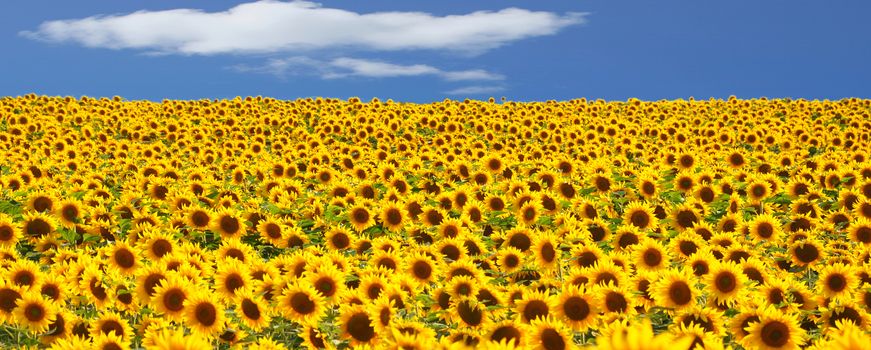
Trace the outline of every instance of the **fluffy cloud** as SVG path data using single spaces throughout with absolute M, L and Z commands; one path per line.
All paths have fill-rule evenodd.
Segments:
M 444 92 L 449 95 L 478 95 L 489 94 L 503 91 L 506 89 L 501 86 L 467 86 Z
M 346 48 L 375 51 L 416 50 L 446 50 L 477 54 L 521 39 L 553 34 L 565 27 L 582 23 L 585 13 L 558 13 L 511 8 L 495 11 L 481 11 L 464 14 L 440 16 L 419 12 L 383 12 L 361 13 L 340 9 L 323 7 L 319 4 L 307 1 L 282 2 L 267 0 L 241 4 L 221 12 L 207 12 L 195 9 L 178 9 L 159 11 L 138 11 L 132 13 L 43 22 L 36 30 L 20 32 L 25 37 L 50 42 L 79 44 L 88 47 L 98 48 L 143 50 L 153 53 L 195 55 L 271 53 L 310 50 Z
M 350 77 L 367 77 L 380 78 L 422 76 L 435 76 L 448 81 L 469 81 L 502 80 L 504 76 L 479 69 L 469 70 L 447 71 L 428 65 L 421 64 L 403 65 L 374 60 L 342 57 L 326 61 L 320 61 L 307 57 L 298 56 L 280 59 L 271 59 L 261 66 L 236 65 L 232 68 L 242 72 L 253 72 L 273 74 L 278 76 L 315 74 L 325 79 L 332 79 Z

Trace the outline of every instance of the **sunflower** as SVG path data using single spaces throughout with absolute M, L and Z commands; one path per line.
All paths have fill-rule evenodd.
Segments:
M 750 322 L 746 328 L 747 334 L 740 343 L 749 348 L 770 349 L 798 349 L 805 339 L 806 333 L 803 329 L 799 327 L 798 322 L 794 317 L 788 314 L 781 313 L 772 308 L 767 308 L 759 312 L 759 322 Z
M 382 205 L 379 217 L 381 222 L 388 230 L 396 232 L 401 230 L 408 220 L 409 216 L 405 208 L 394 202 L 386 202 Z
M 675 226 L 678 231 L 681 231 L 692 228 L 701 221 L 701 217 L 696 208 L 689 204 L 685 203 L 675 207 L 672 211 L 671 217 Z
M 519 220 L 518 221 L 522 222 L 527 225 L 535 224 L 538 219 L 541 215 L 543 211 L 540 204 L 534 201 L 530 201 L 518 208 L 516 215 Z
M 532 243 L 531 249 L 534 254 L 536 266 L 545 271 L 549 271 L 559 267 L 559 264 L 562 251 L 558 247 L 558 239 L 552 234 L 543 232 L 539 232 L 536 236 Z
M 826 307 L 820 309 L 822 312 L 822 320 L 825 328 L 836 327 L 838 323 L 842 323 L 847 322 L 863 328 L 867 328 L 871 317 L 865 309 L 860 305 L 852 301 L 839 301 L 832 303 Z
M 192 333 L 207 337 L 211 337 L 223 330 L 224 320 L 224 306 L 220 304 L 213 294 L 206 290 L 193 292 L 184 302 L 184 316 L 185 324 L 192 329 Z
M 635 186 L 640 196 L 648 200 L 656 198 L 659 194 L 660 187 L 657 182 L 656 177 L 652 174 L 646 173 L 637 177 L 636 181 Z
M 463 207 L 463 212 L 462 217 L 467 220 L 473 223 L 481 223 L 484 219 L 484 206 L 482 202 L 475 200 L 469 200 Z
M 326 333 L 321 331 L 315 326 L 308 325 L 304 325 L 300 332 L 300 336 L 303 340 L 302 345 L 309 349 L 332 349 L 334 348 L 328 338 Z
M 744 290 L 747 279 L 737 264 L 729 262 L 719 262 L 711 265 L 710 272 L 703 277 L 703 282 L 707 287 L 712 297 L 719 303 L 732 306 L 739 301 L 739 298 Z
M 642 237 L 644 237 L 640 230 L 634 226 L 628 225 L 623 225 L 616 230 L 612 239 L 612 243 L 616 249 L 615 250 L 622 252 L 631 250 L 631 247 L 640 243 Z
M 106 350 L 110 349 L 121 350 L 129 350 L 130 348 L 129 342 L 125 341 L 121 336 L 115 333 L 111 333 L 107 334 L 100 334 L 95 337 L 92 342 L 94 349 Z
M 270 323 L 271 318 L 269 309 L 266 308 L 267 304 L 259 297 L 254 295 L 252 291 L 245 290 L 239 293 L 238 302 L 235 307 L 235 311 L 242 323 L 256 332 L 261 330 Z
M 221 246 L 214 252 L 216 260 L 223 261 L 230 259 L 234 259 L 243 264 L 249 263 L 252 259 L 251 257 L 256 255 L 252 247 L 244 243 L 239 238 L 230 238 L 226 239 L 222 239 Z
M 486 333 L 485 338 L 492 342 L 507 344 L 512 344 L 519 348 L 525 345 L 527 339 L 525 330 L 521 325 L 509 320 L 499 322 L 488 325 L 489 330 Z
M 692 230 L 686 230 L 671 239 L 668 244 L 672 253 L 679 258 L 688 258 L 700 251 L 705 244 L 699 235 Z
M 756 242 L 760 241 L 777 242 L 781 233 L 781 224 L 775 217 L 769 214 L 763 214 L 755 217 L 747 224 L 751 235 Z
M 654 228 L 657 226 L 657 219 L 653 213 L 653 209 L 648 204 L 637 201 L 632 201 L 624 210 L 623 221 L 642 230 Z
M 502 273 L 512 273 L 520 270 L 523 266 L 524 255 L 521 251 L 514 247 L 509 246 L 501 248 L 497 254 L 497 263 Z
M 12 220 L 12 218 L 5 214 L 0 214 L 0 247 L 15 247 L 21 237 L 21 231 L 20 226 Z
M 35 262 L 27 260 L 19 260 L 10 264 L 3 273 L 4 277 L 13 282 L 13 284 L 19 287 L 24 291 L 28 291 L 33 290 L 35 286 L 41 284 L 43 277 L 39 267 Z
M 646 239 L 641 243 L 633 246 L 632 255 L 633 253 L 633 260 L 637 269 L 647 271 L 658 271 L 668 267 L 670 262 L 670 258 L 665 248 L 655 240 L 650 239 Z
M 150 230 L 150 229 L 144 233 L 144 236 L 138 244 L 143 252 L 144 251 L 147 258 L 153 261 L 160 261 L 163 257 L 172 255 L 178 243 L 169 232 L 158 230 Z
M 682 269 L 678 270 L 674 269 L 669 269 L 660 274 L 660 278 L 654 282 L 650 287 L 651 294 L 657 305 L 678 310 L 689 308 L 696 305 L 695 300 L 699 293 L 695 286 L 694 277 L 686 270 Z
M 225 300 L 235 300 L 239 293 L 253 287 L 252 277 L 248 265 L 243 264 L 234 259 L 229 259 L 219 264 L 214 279 L 216 290 Z
M 58 308 L 58 310 L 53 321 L 48 326 L 48 331 L 44 333 L 40 336 L 40 340 L 45 344 L 51 344 L 62 339 L 71 338 L 73 322 L 77 317 L 71 312 L 63 308 Z
M 824 267 L 818 271 L 819 275 L 817 284 L 819 293 L 829 298 L 845 298 L 857 288 L 859 284 L 859 280 L 855 272 L 855 268 L 851 266 L 842 264 L 831 264 Z
M 47 212 L 53 212 L 55 204 L 59 201 L 57 197 L 46 191 L 36 190 L 38 191 L 31 192 L 28 197 L 26 207 L 36 212 L 46 213 Z
M 245 219 L 243 213 L 237 210 L 231 209 L 226 205 L 212 215 L 211 218 L 210 227 L 213 232 L 220 235 L 223 239 L 234 238 L 239 238 L 246 231 Z
M 459 236 L 465 236 L 465 228 L 463 227 L 463 223 L 458 219 L 448 218 L 443 220 L 438 226 L 438 232 L 441 237 L 448 239 L 456 238 Z
M 527 323 L 539 318 L 548 316 L 555 307 L 556 299 L 545 292 L 537 291 L 529 291 L 524 294 L 520 300 L 516 301 L 515 309 L 522 322 Z
M 78 286 L 82 292 L 97 308 L 101 309 L 109 305 L 111 301 L 110 297 L 108 293 L 107 282 L 111 279 L 108 273 L 105 273 L 96 266 L 92 265 L 85 266 L 80 282 Z
M 355 228 L 357 232 L 361 232 L 375 224 L 374 217 L 366 206 L 362 204 L 357 204 L 347 209 L 347 219 L 349 224 Z
M 427 255 L 422 253 L 415 253 L 407 257 L 405 263 L 407 276 L 408 275 L 416 281 L 420 283 L 427 284 L 439 278 L 439 265 L 431 258 Z
M 69 288 L 65 281 L 63 276 L 56 274 L 48 274 L 41 282 L 37 288 L 41 294 L 51 301 L 57 303 L 61 303 L 66 299 Z
M 665 350 L 670 349 L 696 349 L 692 346 L 693 338 L 687 337 L 680 337 L 667 332 L 655 336 L 649 318 L 633 324 L 626 324 L 624 320 L 617 320 L 607 326 L 607 327 L 597 339 L 597 349 L 607 350 L 634 349 Z
M 541 318 L 532 322 L 529 328 L 531 332 L 528 343 L 533 349 L 542 350 L 557 350 L 574 349 L 573 332 L 560 322 L 553 318 L 549 317 L 547 318 Z
M 50 325 L 56 319 L 57 310 L 55 306 L 49 302 L 40 294 L 36 292 L 27 292 L 17 302 L 13 313 L 18 324 L 25 327 L 32 332 L 37 333 L 42 333 L 48 330 Z
M 73 227 L 81 221 L 84 215 L 84 211 L 82 207 L 82 204 L 75 200 L 64 200 L 57 204 L 55 211 L 55 215 L 64 227 Z
M 327 231 L 325 237 L 325 241 L 326 247 L 332 250 L 336 251 L 343 250 L 349 248 L 354 241 L 354 235 L 346 227 L 342 226 L 336 226 Z
M 306 283 L 294 283 L 286 288 L 279 301 L 280 311 L 289 319 L 301 324 L 316 324 L 323 316 L 325 312 L 325 299 L 312 286 Z
M 38 239 L 53 233 L 58 226 L 57 220 L 53 217 L 42 213 L 27 213 L 23 215 L 22 232 L 29 238 Z
M 604 253 L 601 249 L 594 245 L 577 245 L 571 249 L 571 255 L 576 266 L 582 268 L 586 268 L 591 267 L 604 259 Z
M 361 305 L 350 305 L 343 307 L 340 311 L 340 328 L 342 337 L 349 340 L 353 346 L 367 344 L 375 344 L 378 340 L 378 334 L 375 329 L 372 321 L 369 315 Z
M 306 273 L 306 279 L 319 294 L 323 296 L 327 305 L 334 305 L 339 302 L 339 298 L 346 290 L 343 273 L 335 265 L 325 265 L 320 267 L 315 271 Z
M 195 206 L 190 206 L 185 209 L 185 217 L 187 225 L 195 230 L 204 231 L 208 229 L 212 221 L 212 215 L 209 210 Z
M 125 319 L 115 312 L 108 311 L 102 313 L 97 319 L 91 322 L 90 330 L 90 334 L 93 338 L 102 335 L 114 334 L 120 336 L 123 341 L 131 340 L 134 335 L 132 328 Z M 73 331 L 75 335 L 75 327 Z
M 108 261 L 111 266 L 120 272 L 125 275 L 132 275 L 140 265 L 138 253 L 134 248 L 125 241 L 117 241 L 107 250 Z
M 851 240 L 866 247 L 871 247 L 871 220 L 864 218 L 859 218 L 854 221 L 849 225 L 848 229 L 848 233 Z M 0 241 L 2 241 L 2 224 L 0 224 Z
M 562 320 L 575 331 L 584 332 L 596 323 L 598 312 L 597 304 L 593 296 L 584 291 L 580 287 L 567 285 L 562 290 L 557 299 L 554 310 L 555 316 Z
M 688 194 L 692 193 L 697 184 L 697 180 L 695 175 L 691 172 L 684 170 L 677 174 L 676 175 L 673 180 L 673 185 L 672 183 L 674 189 Z
M 187 299 L 191 297 L 193 293 L 192 288 L 187 281 L 176 275 L 169 275 L 167 279 L 163 280 L 155 290 L 154 298 L 152 297 L 151 303 L 157 311 L 161 312 L 166 317 L 172 320 L 181 320 L 185 310 L 184 306 Z
M 825 251 L 820 243 L 814 239 L 809 239 L 805 240 L 801 240 L 793 243 L 788 247 L 792 263 L 798 266 L 807 266 L 812 265 L 825 257 Z
M 285 233 L 290 229 L 276 218 L 271 216 L 268 216 L 260 221 L 256 227 L 257 231 L 264 240 L 275 245 L 280 245 L 286 242 L 285 239 Z
M 630 297 L 628 290 L 622 287 L 619 287 L 612 285 L 598 287 L 595 293 L 598 297 L 598 309 L 605 314 L 605 318 L 622 315 L 625 316 L 630 316 L 636 313 L 636 304 L 633 298 Z

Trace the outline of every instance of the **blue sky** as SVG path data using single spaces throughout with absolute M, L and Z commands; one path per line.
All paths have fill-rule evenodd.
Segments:
M 867 1 L 592 1 L 387 1 L 255 2 L 206 0 L 190 1 L 74 1 L 7 0 L 0 4 L 0 58 L 0 95 L 44 94 L 51 95 L 122 96 L 129 99 L 192 99 L 260 95 L 286 99 L 313 96 L 379 98 L 419 102 L 496 96 L 516 100 L 562 100 L 581 97 L 613 100 L 678 98 L 768 97 L 818 98 L 871 97 L 871 4 Z

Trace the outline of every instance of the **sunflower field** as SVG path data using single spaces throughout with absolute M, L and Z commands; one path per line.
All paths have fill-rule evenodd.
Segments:
M 871 100 L 738 99 L 627 101 L 585 100 L 533 102 L 450 100 L 428 104 L 313 98 L 288 101 L 259 97 L 212 100 L 129 101 L 119 98 L 30 96 L 0 98 L 0 348 L 103 349 L 516 349 L 861 349 L 871 345 Z

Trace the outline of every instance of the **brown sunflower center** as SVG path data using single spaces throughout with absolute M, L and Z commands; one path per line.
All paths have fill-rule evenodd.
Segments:
M 761 222 L 757 227 L 757 233 L 759 237 L 766 238 L 766 239 L 771 237 L 774 232 L 774 228 L 772 224 L 767 222 Z
M 39 218 L 35 218 L 25 224 L 25 230 L 29 236 L 35 237 L 39 238 L 48 234 L 51 230 L 51 225 L 43 219 Z
M 231 293 L 235 293 L 235 291 L 241 288 L 245 285 L 244 279 L 237 273 L 233 273 L 228 275 L 224 283 L 227 290 Z
M 315 311 L 316 305 L 314 301 L 305 293 L 301 292 L 295 292 L 291 297 L 290 301 L 290 305 L 294 311 L 300 314 L 305 315 L 309 314 Z
M 801 262 L 807 264 L 812 262 L 816 260 L 820 257 L 820 253 L 818 248 L 812 244 L 803 244 L 795 248 L 794 253 L 797 259 Z
M 723 293 L 729 293 L 733 291 L 737 288 L 736 277 L 731 272 L 725 271 L 718 274 L 715 279 L 715 285 L 718 290 Z
M 135 264 L 135 257 L 133 253 L 129 250 L 125 248 L 121 248 L 115 252 L 113 257 L 115 261 L 121 268 L 126 269 L 132 268 Z
M 493 342 L 500 342 L 506 339 L 508 343 L 513 342 L 518 345 L 521 339 L 522 335 L 521 331 L 513 325 L 504 325 L 506 326 L 501 326 L 494 330 L 490 338 Z
M 524 307 L 522 313 L 525 319 L 531 321 L 536 319 L 540 317 L 545 317 L 549 314 L 549 310 L 548 306 L 545 301 L 541 300 L 530 300 Z
M 259 320 L 261 317 L 261 312 L 259 307 L 256 303 L 249 299 L 244 299 L 241 304 L 241 309 L 244 315 L 248 318 L 254 320 Z
M 772 321 L 764 325 L 761 330 L 760 335 L 762 342 L 768 346 L 776 348 L 781 347 L 788 343 L 790 336 L 790 331 L 787 325 L 779 321 Z
M 101 333 L 108 335 L 112 332 L 121 337 L 125 336 L 123 327 L 118 321 L 112 320 L 107 320 L 103 322 L 100 328 Z
M 375 337 L 375 330 L 371 323 L 371 321 L 367 314 L 363 313 L 355 313 L 348 319 L 346 328 L 349 335 L 359 342 L 367 342 Z
M 197 305 L 194 311 L 197 322 L 204 326 L 208 327 L 214 325 L 217 319 L 217 308 L 213 304 L 208 302 L 204 302 Z
M 650 215 L 646 212 L 642 210 L 637 210 L 632 212 L 630 216 L 630 220 L 631 224 L 637 227 L 642 229 L 646 228 L 650 223 Z
M 264 230 L 267 236 L 273 239 L 276 239 L 281 238 L 281 229 L 279 225 L 270 222 L 265 225 Z
M 347 234 L 346 234 L 342 232 L 337 232 L 331 237 L 331 241 L 334 246 L 338 249 L 343 249 L 347 248 L 350 244 L 350 239 Z
M 553 262 L 556 256 L 556 252 L 554 248 L 552 243 L 548 242 L 545 242 L 541 247 L 540 252 L 542 259 L 546 262 L 548 263 Z
M 484 316 L 483 312 L 480 308 L 472 306 L 471 302 L 467 301 L 462 301 L 457 307 L 457 312 L 460 317 L 467 325 L 472 326 L 476 326 L 480 325 L 482 321 Z
M 4 242 L 11 241 L 13 237 L 14 231 L 12 227 L 8 225 L 2 225 L 4 226 L 0 226 L 0 241 Z
M 201 228 L 205 227 L 209 224 L 210 218 L 206 212 L 197 210 L 191 214 L 191 223 L 196 227 Z
M 386 216 L 385 214 L 387 224 L 391 226 L 395 226 L 401 224 L 402 220 L 402 216 L 400 210 L 396 208 L 389 208 L 386 212 Z
M 154 255 L 160 258 L 164 256 L 172 251 L 172 244 L 167 240 L 162 238 L 152 242 L 151 249 Z
M 563 312 L 567 318 L 573 321 L 581 321 L 586 319 L 590 314 L 591 309 L 589 304 L 584 298 L 577 296 L 573 296 L 566 299 L 563 304 Z
M 652 248 L 648 248 L 643 254 L 643 258 L 644 264 L 650 267 L 656 267 L 661 264 L 663 259 L 662 254 L 658 249 Z
M 682 281 L 676 281 L 671 284 L 668 290 L 669 297 L 675 304 L 680 306 L 688 304 L 692 301 L 692 294 L 691 290 L 686 282 Z
M 540 337 L 542 345 L 546 350 L 562 350 L 566 349 L 566 342 L 563 336 L 553 328 L 546 328 L 541 332 Z
M 628 307 L 628 302 L 625 297 L 625 296 L 617 292 L 611 291 L 606 294 L 605 301 L 605 306 L 609 312 L 625 312 Z
M 844 290 L 847 286 L 847 279 L 842 275 L 837 273 L 829 276 L 829 277 L 826 281 L 827 286 L 834 292 L 840 292 Z
M 23 286 L 30 286 L 34 281 L 35 277 L 33 273 L 24 269 L 23 271 L 19 271 L 14 274 L 13 280 L 16 285 Z
M 240 227 L 239 219 L 229 216 L 224 216 L 219 220 L 219 224 L 221 231 L 227 234 L 234 234 L 239 231 Z
M 166 292 L 163 297 L 163 304 L 165 308 L 172 312 L 177 312 L 182 310 L 186 295 L 184 291 L 178 288 L 173 288 Z

